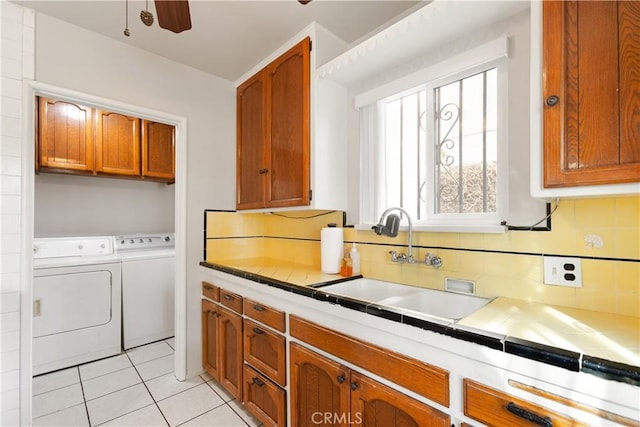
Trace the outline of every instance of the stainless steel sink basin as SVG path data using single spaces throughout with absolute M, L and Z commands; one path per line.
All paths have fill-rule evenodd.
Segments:
M 322 287 L 319 290 L 332 294 L 344 296 L 391 308 L 401 312 L 414 313 L 435 317 L 451 321 L 457 321 L 469 315 L 489 303 L 492 299 L 475 296 L 422 288 L 388 282 L 363 278 Z

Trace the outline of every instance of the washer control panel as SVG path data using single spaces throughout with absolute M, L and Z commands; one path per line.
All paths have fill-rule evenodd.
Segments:
M 115 252 L 120 253 L 130 251 L 138 251 L 156 249 L 170 249 L 175 247 L 175 237 L 174 233 L 160 233 L 158 234 L 146 234 L 124 235 L 114 237 L 115 243 L 114 241 Z

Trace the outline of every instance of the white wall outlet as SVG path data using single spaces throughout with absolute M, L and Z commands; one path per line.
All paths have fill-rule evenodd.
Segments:
M 581 262 L 580 258 L 566 257 L 551 257 L 543 256 L 544 268 L 544 283 L 548 285 L 555 285 L 573 287 L 582 287 Z

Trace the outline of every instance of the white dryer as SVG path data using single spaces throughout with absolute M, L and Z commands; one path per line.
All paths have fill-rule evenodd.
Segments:
M 121 352 L 121 265 L 119 257 L 114 254 L 112 236 L 57 238 L 34 238 L 33 325 L 33 375 L 40 374 L 118 354 Z
M 156 234 L 142 234 L 115 236 L 115 251 L 122 259 L 123 349 L 127 349 L 174 336 L 175 289 L 176 277 L 175 237 L 173 233 L 160 233 Z

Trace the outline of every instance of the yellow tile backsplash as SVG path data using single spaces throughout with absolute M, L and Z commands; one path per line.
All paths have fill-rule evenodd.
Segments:
M 513 231 L 502 234 L 447 233 L 414 232 L 415 256 L 422 260 L 427 252 L 441 256 L 445 264 L 438 270 L 423 264 L 405 265 L 390 263 L 389 250 L 406 251 L 407 233 L 401 233 L 395 238 L 378 236 L 368 230 L 360 231 L 347 227 L 344 234 L 346 242 L 356 241 L 361 255 L 362 274 L 366 277 L 443 290 L 445 277 L 476 281 L 477 295 L 492 297 L 500 296 L 523 300 L 632 316 L 640 317 L 640 197 L 614 197 L 595 199 L 561 200 L 552 217 L 552 230 L 547 232 L 531 231 Z M 330 222 L 342 223 L 343 212 L 304 211 L 286 212 L 275 215 L 216 212 L 208 211 L 206 217 L 207 261 L 261 257 L 294 262 L 316 268 L 320 265 L 320 229 Z M 583 288 L 573 288 L 543 285 L 543 254 L 581 256 L 583 272 Z

